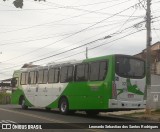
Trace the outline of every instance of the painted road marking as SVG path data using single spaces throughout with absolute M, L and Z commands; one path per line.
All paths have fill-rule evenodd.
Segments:
M 1 120 L 3 124 L 4 123 L 9 123 L 7 121 L 3 120 Z
M 10 120 L 2 120 L 1 119 L 0 124 L 5 123 L 17 124 L 19 124 L 15 122 Z
M 10 128 L 11 126 L 11 124 L 16 124 L 17 125 L 19 124 L 15 122 L 10 120 L 1 120 L 0 123 L 0 129 L 12 129 L 7 127 L 9 126 Z
M 37 118 L 48 121 L 56 123 L 71 123 L 69 122 L 62 121 L 60 120 L 52 119 L 41 116 L 36 115 L 27 113 L 14 111 L 13 110 L 9 110 L 1 108 L 0 109 L 0 110 L 12 113 L 23 115 Z
M 27 116 L 36 118 L 48 121 L 56 123 L 70 123 L 72 122 L 68 122 L 54 119 L 47 118 L 45 117 L 32 114 L 21 112 L 19 112 L 15 111 L 2 108 L 0 108 L 1 111 L 4 111 L 17 114 Z M 96 129 L 98 130 L 94 129 L 88 129 L 88 131 L 100 132 L 104 132 L 104 130 L 102 130 Z M 65 125 L 73 127 L 73 126 L 78 128 L 82 128 L 82 126 L 69 124 L 65 124 Z M 107 132 L 106 129 L 105 132 Z
M 9 120 L 5 120 L 10 123 L 13 123 L 18 124 L 16 122 Z

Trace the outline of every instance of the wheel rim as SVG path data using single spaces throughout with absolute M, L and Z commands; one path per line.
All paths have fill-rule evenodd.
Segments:
M 62 102 L 61 105 L 61 111 L 64 112 L 66 111 L 67 107 L 67 103 L 66 102 Z

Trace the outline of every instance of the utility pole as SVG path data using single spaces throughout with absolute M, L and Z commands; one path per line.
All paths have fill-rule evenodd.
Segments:
M 88 59 L 88 45 L 92 43 L 97 42 L 97 41 L 107 39 L 113 37 L 110 35 L 108 35 L 102 38 L 100 38 L 96 40 L 90 42 L 86 44 L 86 59 Z
M 88 59 L 88 47 L 86 45 L 86 59 Z
M 151 5 L 151 0 L 147 0 L 147 4 L 146 17 L 146 24 L 147 34 L 146 38 L 147 36 L 146 49 L 146 87 L 145 96 L 147 97 L 145 97 L 147 101 L 146 108 L 146 114 L 150 114 L 151 113 L 150 102 L 151 104 L 150 99 L 151 83 L 151 48 L 150 50 L 151 44 L 151 39 L 152 41 L 151 34 L 151 7 L 150 9 Z

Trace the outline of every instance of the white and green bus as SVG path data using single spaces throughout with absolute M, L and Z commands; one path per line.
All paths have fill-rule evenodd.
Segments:
M 144 100 L 145 82 L 145 62 L 141 59 L 126 55 L 109 55 L 100 57 L 87 59 L 80 61 L 75 61 L 60 63 L 52 63 L 46 66 L 38 66 L 30 68 L 21 68 L 20 70 L 16 70 L 13 75 L 12 86 L 13 84 L 12 103 L 15 104 L 20 104 L 24 110 L 30 107 L 38 107 L 45 108 L 48 110 L 58 108 L 62 114 L 67 114 L 71 112 L 78 111 L 86 111 L 87 114 L 97 114 L 103 111 L 110 111 L 125 110 L 145 108 L 146 100 Z

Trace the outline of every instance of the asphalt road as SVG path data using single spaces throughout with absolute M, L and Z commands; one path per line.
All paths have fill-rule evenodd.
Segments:
M 125 125 L 125 123 L 148 123 L 151 121 L 143 121 L 131 118 L 125 118 L 121 116 L 105 115 L 99 115 L 95 117 L 90 117 L 86 116 L 86 114 L 82 112 L 77 112 L 73 115 L 61 115 L 59 111 L 57 110 L 46 111 L 45 109 L 31 108 L 27 110 L 22 110 L 20 106 L 16 105 L 0 105 L 0 124 L 13 124 L 17 125 L 23 123 L 30 123 L 32 126 L 35 122 L 36 124 L 34 125 L 38 125 L 38 123 L 59 123 L 57 124 L 51 124 L 53 127 L 53 125 L 59 127 L 57 128 L 68 127 L 71 129 L 65 129 L 65 131 L 75 131 L 74 127 L 75 129 L 76 127 L 76 132 L 81 131 L 93 131 L 100 132 L 98 131 L 117 132 L 126 132 L 130 131 L 131 132 L 137 130 L 137 129 L 91 129 L 87 129 L 90 126 L 88 126 L 89 124 L 92 128 L 92 123 L 99 123 L 99 125 L 106 126 L 103 124 L 115 123 L 113 124 L 120 123 L 121 123 Z M 150 130 L 152 129 L 142 129 L 139 131 L 144 132 L 154 131 L 156 132 L 160 131 L 160 129 Z M 37 130 L 39 131 L 57 131 L 57 129 L 48 129 L 48 130 Z M 90 123 L 88 124 L 75 124 L 73 123 Z M 80 129 L 87 125 L 86 129 L 82 129 Z M 64 132 L 64 129 L 58 129 L 60 131 Z M 47 124 L 46 124 L 42 126 L 42 128 L 46 127 Z M 21 130 L 13 130 L 16 131 L 23 131 Z M 1 128 L 3 126 L 1 125 L 0 125 Z M 36 130 L 32 130 L 33 131 L 38 131 Z M 25 131 L 27 131 L 26 130 L 22 130 Z M 32 131 L 30 130 L 28 130 L 28 131 Z

